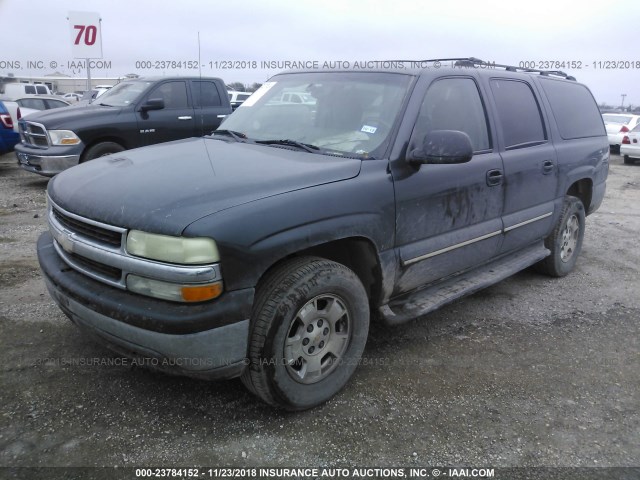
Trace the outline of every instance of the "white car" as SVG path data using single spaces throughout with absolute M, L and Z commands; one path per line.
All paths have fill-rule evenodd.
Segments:
M 623 137 L 622 143 L 620 149 L 620 154 L 623 156 L 625 164 L 631 164 L 640 159 L 640 123 L 636 127 Z
M 90 103 L 108 91 L 112 87 L 108 85 L 99 85 L 84 93 L 80 100 L 86 103 Z
M 640 123 L 640 115 L 637 115 L 625 113 L 609 113 L 602 115 L 606 129 L 609 141 L 609 145 L 615 150 L 619 149 L 622 143 L 624 136 L 633 129 Z
M 251 96 L 251 92 L 241 92 L 232 90 L 228 90 L 228 94 L 231 105 L 233 110 L 234 110 L 242 104 L 246 100 Z
M 73 103 L 78 102 L 81 98 L 83 96 L 77 93 L 67 93 L 62 96 L 62 98 L 71 103 Z
M 25 117 L 30 114 L 45 110 L 69 106 L 69 103 L 60 97 L 52 95 L 21 95 L 13 97 L 0 96 L 9 112 L 10 115 L 13 120 L 13 130 L 18 133 L 18 120 Z

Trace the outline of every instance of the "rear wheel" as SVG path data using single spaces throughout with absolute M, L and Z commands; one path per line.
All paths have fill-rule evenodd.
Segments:
M 634 159 L 631 158 L 627 155 L 623 156 L 624 164 L 629 165 L 633 164 L 635 163 Z
M 249 351 L 249 364 L 241 379 L 248 389 L 270 404 L 289 410 L 303 410 L 325 402 L 341 390 L 353 374 L 365 347 L 369 323 L 369 306 L 365 290 L 355 273 L 343 265 L 322 258 L 304 257 L 287 261 L 264 279 L 257 291 L 252 320 Z
M 126 149 L 116 142 L 101 142 L 94 145 L 87 150 L 84 156 L 83 161 L 87 161 L 107 155 L 120 152 Z
M 545 246 L 551 251 L 551 255 L 547 257 L 536 265 L 537 270 L 552 276 L 559 277 L 565 276 L 572 271 L 581 250 L 585 228 L 585 213 L 583 204 L 578 198 L 566 195 L 562 213 L 552 233 L 545 240 Z

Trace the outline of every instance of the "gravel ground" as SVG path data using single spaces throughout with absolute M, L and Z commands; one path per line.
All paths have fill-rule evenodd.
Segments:
M 640 466 L 640 360 L 639 355 L 640 285 L 640 250 L 636 247 L 640 228 L 640 165 L 626 166 L 618 155 L 612 157 L 607 196 L 600 210 L 588 218 L 582 255 L 573 274 L 558 280 L 526 271 L 423 318 L 394 329 L 373 325 L 363 363 L 346 389 L 327 404 L 303 413 L 284 413 L 268 407 L 246 392 L 239 381 L 209 383 L 150 372 L 138 367 L 112 365 L 119 357 L 82 335 L 56 307 L 46 292 L 36 261 L 35 242 L 44 227 L 46 179 L 18 170 L 12 154 L 0 156 L 0 362 L 0 466 L 402 466 L 430 465 L 513 466 Z

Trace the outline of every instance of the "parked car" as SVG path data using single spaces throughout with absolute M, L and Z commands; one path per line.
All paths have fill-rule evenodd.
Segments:
M 26 95 L 52 95 L 52 93 L 48 86 L 43 84 L 33 84 L 13 82 L 11 83 L 6 83 L 0 86 L 0 93 L 8 98 L 19 97 Z
M 150 367 L 208 379 L 240 377 L 248 389 L 268 403 L 290 410 L 306 409 L 326 401 L 344 387 L 358 365 L 366 343 L 371 315 L 391 325 L 407 322 L 531 266 L 557 278 L 572 272 L 581 251 L 586 216 L 598 209 L 604 196 L 610 150 L 601 116 L 589 88 L 558 72 L 521 72 L 518 68 L 492 64 L 492 69 L 444 68 L 289 72 L 272 77 L 210 137 L 177 141 L 119 153 L 75 167 L 55 177 L 48 185 L 48 231 L 38 239 L 38 257 L 50 294 L 74 323 L 119 352 L 145 360 Z M 272 102 L 285 91 L 305 91 L 317 101 L 315 105 Z
M 619 151 L 624 136 L 636 126 L 640 123 L 640 115 L 635 115 L 623 113 L 608 113 L 602 115 L 607 133 L 608 136 L 609 144 L 614 151 Z
M 279 97 L 272 100 L 273 103 L 299 103 L 311 105 L 315 105 L 316 100 L 313 96 L 308 93 L 302 92 L 283 92 Z
M 228 90 L 228 94 L 231 106 L 234 111 L 237 108 L 246 100 L 251 96 L 251 92 L 241 92 L 230 90 Z
M 78 101 L 83 101 L 86 103 L 91 103 L 112 88 L 112 86 L 106 85 L 99 85 L 90 90 L 86 91 Z
M 162 77 L 164 78 L 136 79 L 122 82 L 104 94 L 95 102 L 89 105 L 77 105 L 67 109 L 58 109 L 32 115 L 19 123 L 22 142 L 15 147 L 20 167 L 28 171 L 46 176 L 52 176 L 79 163 L 128 149 L 173 140 L 208 134 L 220 125 L 222 119 L 232 112 L 223 82 L 216 78 Z
M 65 100 L 70 103 L 75 103 L 79 101 L 82 97 L 82 95 L 77 93 L 67 93 L 62 96 L 64 100 Z
M 41 95 L 28 95 L 12 97 L 8 101 L 6 96 L 0 94 L 0 99 L 4 100 L 5 104 L 14 120 L 14 131 L 18 132 L 18 119 L 26 117 L 33 113 L 37 113 L 41 111 L 56 108 L 69 107 L 69 103 L 57 96 Z M 21 115 L 16 115 L 19 108 Z
M 620 154 L 623 156 L 624 164 L 633 164 L 635 161 L 640 159 L 640 123 L 632 130 L 623 137 L 622 143 L 620 149 Z
M 12 151 L 14 147 L 19 141 L 19 135 L 14 130 L 14 122 L 16 118 L 19 118 L 20 112 L 19 107 L 16 111 L 17 113 L 17 117 L 12 117 L 4 101 L 0 100 L 0 154 L 4 154 Z
M 18 105 L 24 109 L 30 109 L 34 111 L 39 111 L 52 109 L 66 107 L 70 105 L 70 103 L 64 99 L 58 96 L 48 95 L 24 95 L 12 98 Z M 26 116 L 25 112 L 22 116 Z

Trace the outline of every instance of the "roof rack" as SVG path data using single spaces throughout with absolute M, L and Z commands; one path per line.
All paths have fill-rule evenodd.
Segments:
M 474 57 L 459 57 L 455 58 L 445 58 L 418 60 L 392 60 L 398 62 L 407 62 L 421 64 L 426 63 L 445 62 L 456 62 L 452 65 L 455 67 L 466 67 L 485 66 L 493 68 L 503 68 L 507 71 L 514 72 L 519 72 L 538 73 L 544 76 L 548 76 L 550 75 L 563 77 L 564 79 L 576 81 L 576 78 L 562 71 L 556 70 L 542 70 L 520 67 L 509 65 L 498 64 L 494 62 L 487 62 Z

